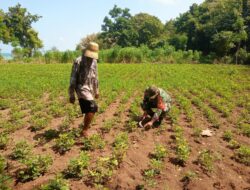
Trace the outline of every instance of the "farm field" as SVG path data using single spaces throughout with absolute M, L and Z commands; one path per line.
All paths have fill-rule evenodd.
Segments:
M 40 189 L 45 190 L 58 188 L 75 190 L 90 189 L 108 189 L 129 190 L 136 189 L 179 190 L 183 189 L 200 190 L 220 189 L 235 190 L 250 189 L 250 70 L 247 66 L 184 64 L 99 64 L 100 99 L 98 99 L 99 111 L 90 129 L 88 138 L 79 138 L 79 129 L 83 119 L 77 102 L 73 105 L 68 103 L 68 89 L 71 64 L 53 64 L 47 65 L 25 64 L 5 64 L 0 67 L 0 189 L 27 190 Z M 166 90 L 171 96 L 173 101 L 171 110 L 161 126 L 147 130 L 137 128 L 137 120 L 142 113 L 140 106 L 145 88 L 153 84 Z M 202 137 L 201 132 L 209 128 L 212 132 L 212 137 Z

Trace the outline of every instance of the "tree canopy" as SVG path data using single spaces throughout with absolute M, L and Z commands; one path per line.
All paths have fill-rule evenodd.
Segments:
M 26 56 L 30 57 L 34 51 L 42 47 L 43 47 L 42 41 L 39 39 L 38 34 L 32 27 L 32 23 L 37 22 L 41 17 L 37 15 L 32 15 L 32 14 L 28 12 L 26 8 L 22 8 L 20 4 L 15 5 L 17 6 L 11 7 L 9 8 L 8 12 L 4 13 L 3 10 L 0 10 L 0 41 L 1 41 L 6 44 L 10 44 L 14 47 L 16 48 L 21 47 L 24 54 Z
M 104 18 L 104 22 L 102 26 L 102 31 L 99 37 L 104 41 L 103 48 L 109 48 L 115 46 L 128 47 L 133 46 L 138 47 L 142 45 L 145 45 L 152 49 L 159 47 L 164 47 L 166 44 L 174 46 L 178 50 L 194 50 L 201 51 L 204 55 L 213 54 L 219 57 L 231 56 L 238 62 L 239 53 L 243 57 L 250 56 L 250 0 L 205 0 L 201 5 L 193 4 L 188 11 L 182 14 L 174 20 L 167 21 L 165 25 L 156 17 L 145 13 L 140 13 L 132 16 L 127 8 L 123 9 L 115 6 L 110 10 L 109 15 Z M 240 62 L 244 62 L 247 60 L 243 60 Z

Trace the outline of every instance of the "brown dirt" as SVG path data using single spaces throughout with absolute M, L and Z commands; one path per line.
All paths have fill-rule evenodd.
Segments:
M 193 130 L 187 121 L 185 113 L 181 113 L 178 125 L 184 128 L 184 137 L 188 142 L 191 149 L 191 153 L 189 159 L 184 167 L 175 163 L 175 155 L 172 126 L 167 118 L 162 125 L 167 129 L 162 131 L 158 128 L 154 128 L 147 131 L 138 128 L 133 132 L 129 134 L 129 147 L 126 156 L 120 166 L 114 173 L 113 177 L 106 185 L 109 189 L 130 190 L 136 189 L 136 186 L 146 184 L 142 175 L 143 170 L 148 168 L 150 159 L 149 155 L 153 150 L 157 143 L 163 144 L 169 151 L 169 155 L 164 161 L 164 166 L 159 176 L 155 179 L 157 183 L 156 186 L 148 189 L 163 190 L 167 189 L 180 190 L 184 189 L 197 190 L 211 190 L 215 189 L 226 190 L 235 190 L 250 189 L 250 168 L 235 161 L 232 157 L 235 152 L 228 148 L 228 143 L 222 140 L 223 132 L 228 129 L 235 130 L 236 126 L 227 119 L 221 118 L 221 129 L 214 129 L 197 107 L 193 106 L 195 125 L 203 129 L 211 129 L 214 133 L 213 137 L 196 139 L 192 136 Z M 81 150 L 81 146 L 76 145 L 69 151 L 63 155 L 55 153 L 52 148 L 54 144 L 53 140 L 40 145 L 36 145 L 37 138 L 49 129 L 57 130 L 63 119 L 64 118 L 56 118 L 51 121 L 50 126 L 36 133 L 30 131 L 28 125 L 23 128 L 18 130 L 11 135 L 13 141 L 8 145 L 8 149 L 0 153 L 6 156 L 10 154 L 15 142 L 24 139 L 35 146 L 33 150 L 35 154 L 49 154 L 53 159 L 53 164 L 47 173 L 35 180 L 25 183 L 19 183 L 13 186 L 13 190 L 30 190 L 45 183 L 67 167 L 69 160 L 77 156 Z M 126 124 L 130 119 L 130 107 L 136 95 L 135 93 L 125 105 L 125 110 L 121 115 L 119 121 L 109 133 L 102 134 L 103 139 L 108 142 L 104 150 L 97 150 L 90 152 L 93 163 L 98 157 L 111 155 L 112 149 L 111 144 L 117 134 L 123 131 Z M 116 99 L 103 113 L 97 115 L 93 124 L 89 131 L 89 135 L 101 133 L 100 129 L 107 120 L 117 117 L 116 113 L 120 105 L 120 99 Z M 205 172 L 196 162 L 199 152 L 205 149 L 208 149 L 221 156 L 221 159 L 214 162 L 214 168 L 212 172 Z M 88 186 L 81 180 L 76 180 L 70 179 L 69 183 L 72 190 L 95 189 Z M 11 167 L 7 169 L 13 177 L 16 172 L 21 166 L 18 162 L 9 160 L 8 161 Z M 180 181 L 188 171 L 196 172 L 197 177 L 189 181 Z M 249 138 L 235 134 L 234 139 L 244 144 L 250 145 Z M 82 117 L 75 119 L 72 128 L 77 128 L 82 121 Z M 238 108 L 232 114 L 233 118 L 238 118 Z M 214 110 L 219 117 L 221 114 Z

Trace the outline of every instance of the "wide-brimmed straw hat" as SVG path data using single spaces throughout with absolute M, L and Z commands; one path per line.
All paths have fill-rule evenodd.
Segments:
M 160 92 L 158 88 L 155 86 L 151 86 L 149 87 L 145 90 L 145 94 L 147 97 L 148 98 L 151 100 L 155 99 Z
M 84 56 L 89 57 L 94 59 L 98 59 L 99 46 L 98 44 L 94 42 L 90 42 L 84 51 Z

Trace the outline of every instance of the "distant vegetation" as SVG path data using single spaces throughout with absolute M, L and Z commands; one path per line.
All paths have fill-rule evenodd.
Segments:
M 97 41 L 102 49 L 100 61 L 107 62 L 118 62 L 122 63 L 139 62 L 152 62 L 177 63 L 182 61 L 191 62 L 229 63 L 244 64 L 250 64 L 250 5 L 248 0 L 205 0 L 201 5 L 195 4 L 191 5 L 190 9 L 175 19 L 168 21 L 164 24 L 156 17 L 146 13 L 140 13 L 132 16 L 128 8 L 123 9 L 115 6 L 109 11 L 109 15 L 104 18 L 101 32 L 88 35 L 81 40 L 74 51 L 59 52 L 55 48 L 42 54 L 39 50 L 42 46 L 42 42 L 38 37 L 36 32 L 30 26 L 32 22 L 36 22 L 40 17 L 36 15 L 32 15 L 19 5 L 9 8 L 9 12 L 5 13 L 0 10 L 0 40 L 4 43 L 10 43 L 15 47 L 12 53 L 15 60 L 21 59 L 25 62 L 32 62 L 36 61 L 44 63 L 50 63 L 61 62 L 59 63 L 72 62 L 76 55 L 80 55 L 79 49 L 84 48 L 89 41 Z M 14 18 L 18 18 L 24 26 L 15 25 Z M 9 30 L 10 27 L 15 30 Z

